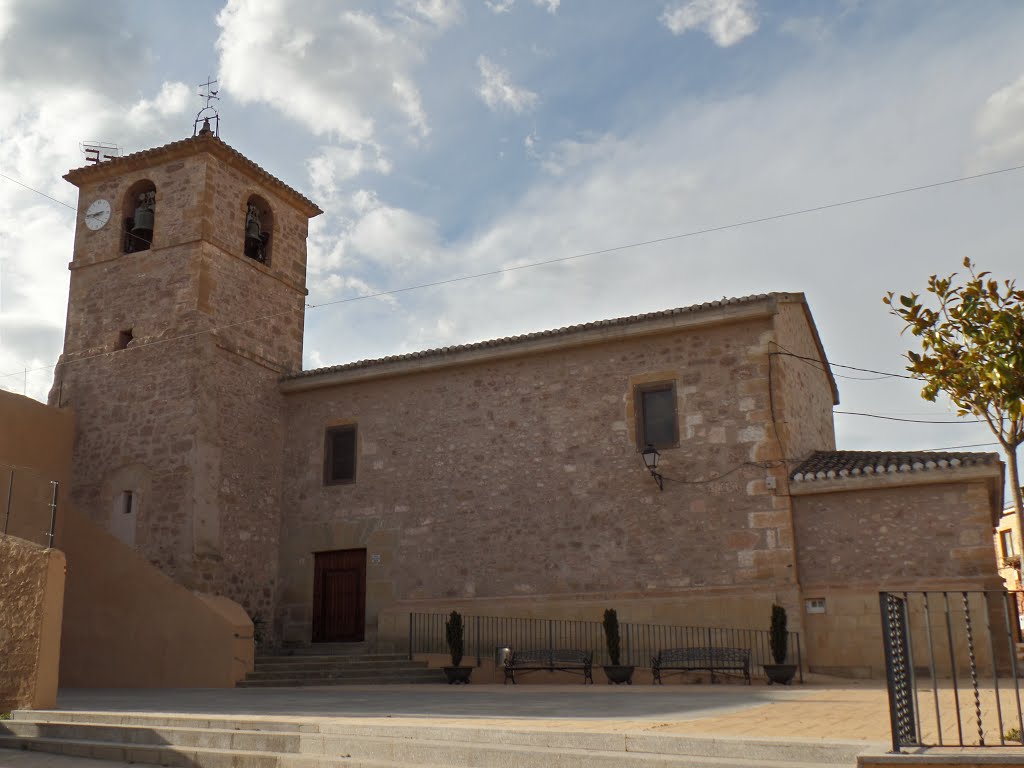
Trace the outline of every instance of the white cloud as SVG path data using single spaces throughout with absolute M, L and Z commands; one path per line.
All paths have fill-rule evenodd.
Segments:
M 315 134 L 349 142 L 380 142 L 378 123 L 389 126 L 402 116 L 408 133 L 417 138 L 428 135 L 430 128 L 413 74 L 423 61 L 425 47 L 443 31 L 461 18 L 461 4 L 447 0 L 409 0 L 398 5 L 405 14 L 378 15 L 341 8 L 330 0 L 230 0 L 216 19 L 222 30 L 216 45 L 220 52 L 220 84 L 238 101 L 265 103 L 302 122 Z
M 533 0 L 534 4 L 535 5 L 546 9 L 548 13 L 555 14 L 560 6 L 560 0 Z
M 461 21 L 464 13 L 460 0 L 402 0 L 399 6 L 443 29 L 449 27 Z
M 996 165 L 1009 164 L 1019 164 L 1024 156 L 1024 74 L 1014 82 L 998 90 L 989 96 L 979 113 L 975 125 L 976 133 L 981 142 L 976 163 L 979 169 L 990 170 Z
M 196 101 L 193 89 L 182 82 L 165 82 L 156 97 L 152 99 L 142 99 L 130 108 L 127 119 L 137 130 L 143 123 L 150 124 L 174 115 L 183 115 Z
M 318 154 L 307 160 L 307 168 L 315 195 L 319 198 L 333 198 L 338 191 L 340 184 L 367 171 L 388 174 L 392 169 L 392 163 L 384 157 L 379 147 L 369 144 L 357 144 L 342 147 L 336 146 L 323 146 Z
M 538 101 L 538 95 L 528 89 L 512 84 L 509 72 L 496 65 L 485 56 L 480 56 L 477 63 L 482 80 L 479 90 L 480 95 L 491 110 L 496 111 L 505 108 L 518 114 L 530 110 L 535 107 Z
M 515 0 L 485 0 L 485 4 L 494 14 L 501 14 L 508 13 L 512 8 L 514 6 Z
M 690 0 L 666 8 L 659 20 L 675 35 L 680 35 L 691 29 L 702 29 L 719 47 L 728 47 L 755 33 L 758 27 L 756 0 Z

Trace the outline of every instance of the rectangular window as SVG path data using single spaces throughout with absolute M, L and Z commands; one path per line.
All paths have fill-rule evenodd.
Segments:
M 326 429 L 324 460 L 324 484 L 332 484 L 350 483 L 355 481 L 356 463 L 357 430 L 355 425 L 347 425 Z
M 1002 553 L 1003 558 L 1012 558 L 1015 554 L 1013 534 L 1012 530 L 1001 530 L 1000 534 Z
M 635 405 L 637 417 L 637 444 L 640 451 L 649 444 L 657 448 L 674 447 L 678 445 L 679 437 L 676 407 L 676 394 L 674 381 L 656 384 L 644 385 L 637 388 Z

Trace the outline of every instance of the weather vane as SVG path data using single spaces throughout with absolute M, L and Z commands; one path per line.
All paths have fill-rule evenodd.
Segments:
M 219 115 L 216 109 L 211 105 L 212 101 L 219 100 L 219 90 L 214 90 L 213 86 L 217 84 L 217 80 L 212 78 L 208 75 L 207 81 L 199 86 L 200 90 L 198 95 L 206 101 L 205 106 L 197 114 L 194 124 L 193 136 L 200 135 L 208 135 L 212 134 L 219 137 Z M 214 127 L 209 126 L 212 118 L 214 122 Z M 199 127 L 202 120 L 202 128 Z

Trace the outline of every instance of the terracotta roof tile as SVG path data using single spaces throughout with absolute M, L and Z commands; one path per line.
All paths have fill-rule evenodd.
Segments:
M 304 371 L 282 377 L 282 381 L 311 377 L 330 373 L 365 368 L 390 363 L 443 356 L 464 351 L 510 346 L 542 338 L 566 336 L 592 329 L 629 325 L 651 320 L 701 312 L 720 307 L 754 303 L 777 297 L 793 297 L 801 294 L 770 293 L 734 298 L 729 298 L 678 308 L 568 326 L 560 328 L 460 345 L 430 349 L 406 354 L 370 359 Z
M 998 453 L 926 452 L 843 451 L 817 451 L 799 465 L 791 474 L 792 482 L 809 482 L 854 477 L 941 470 L 973 466 L 997 466 L 1001 459 Z

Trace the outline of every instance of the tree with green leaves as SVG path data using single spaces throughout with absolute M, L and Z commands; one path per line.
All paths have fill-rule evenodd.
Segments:
M 1024 515 L 1017 460 L 1017 448 L 1024 439 L 1024 291 L 1018 290 L 1014 280 L 999 281 L 990 277 L 990 272 L 977 272 L 969 257 L 963 263 L 968 272 L 959 282 L 957 272 L 943 278 L 933 275 L 928 280 L 926 298 L 914 293 L 897 297 L 890 291 L 883 299 L 890 309 L 921 342 L 922 352 L 907 351 L 908 371 L 916 378 L 925 382 L 921 397 L 934 402 L 940 392 L 944 392 L 957 408 L 960 416 L 971 414 L 988 424 L 1003 449 L 1009 472 L 1019 532 L 1024 537 Z

